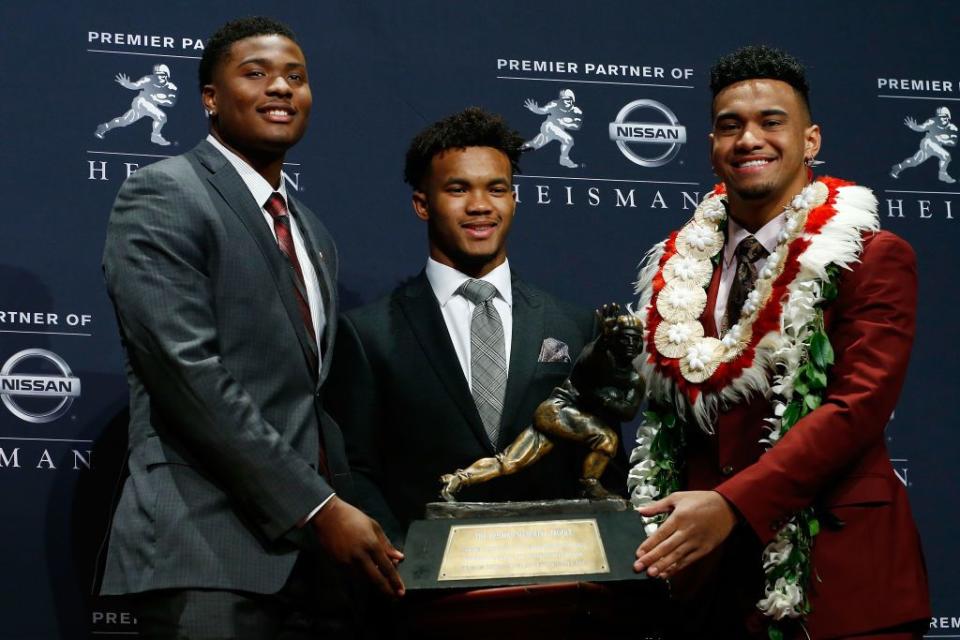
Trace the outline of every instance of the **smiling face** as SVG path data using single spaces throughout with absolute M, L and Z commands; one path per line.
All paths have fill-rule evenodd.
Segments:
M 288 38 L 278 35 L 264 35 L 242 39 L 232 44 L 227 56 L 215 66 L 211 83 L 202 88 L 204 107 L 212 113 L 211 130 L 216 137 L 255 167 L 270 159 L 281 158 L 286 151 L 300 140 L 306 129 L 312 101 L 304 56 L 299 46 Z
M 431 258 L 473 277 L 481 277 L 504 262 L 506 255 L 506 241 L 516 206 L 513 194 L 511 162 L 505 153 L 490 147 L 467 147 L 462 149 L 448 149 L 433 156 L 429 170 L 421 186 L 413 195 L 414 210 L 419 217 L 427 222 Z
M 754 221 L 764 223 L 775 216 L 807 183 L 807 171 L 803 159 L 815 157 L 820 147 L 820 128 L 810 123 L 808 110 L 801 97 L 787 82 L 768 79 L 752 79 L 730 85 L 718 93 L 713 102 L 713 131 L 711 135 L 711 160 L 714 170 L 727 187 L 733 216 L 747 209 L 766 219 Z

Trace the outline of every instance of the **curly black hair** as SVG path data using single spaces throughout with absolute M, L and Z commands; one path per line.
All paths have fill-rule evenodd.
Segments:
M 764 78 L 782 81 L 792 86 L 802 99 L 808 113 L 810 112 L 809 89 L 804 66 L 794 57 L 784 51 L 764 45 L 748 45 L 720 58 L 710 70 L 710 87 L 714 98 L 724 89 L 733 84 L 746 80 Z
M 266 35 L 278 35 L 283 36 L 298 44 L 295 33 L 284 24 L 271 18 L 260 16 L 253 16 L 230 21 L 219 28 L 207 41 L 198 69 L 199 89 L 212 82 L 214 68 L 226 58 L 232 45 L 236 42 L 251 37 Z
M 509 158 L 514 173 L 520 173 L 519 161 L 523 139 L 516 130 L 511 129 L 501 116 L 488 112 L 481 108 L 473 106 L 436 122 L 420 132 L 412 141 L 407 151 L 404 172 L 404 180 L 415 189 L 421 189 L 423 180 L 428 172 L 433 156 L 452 148 L 462 149 L 468 147 L 491 147 L 501 151 Z

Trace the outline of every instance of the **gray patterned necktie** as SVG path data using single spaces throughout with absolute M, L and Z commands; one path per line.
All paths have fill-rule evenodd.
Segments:
M 504 332 L 500 316 L 493 304 L 493 300 L 498 290 L 491 284 L 481 280 L 472 279 L 465 282 L 456 292 L 475 304 L 471 322 L 471 382 L 472 394 L 487 435 L 493 445 L 497 446 L 507 375 Z
M 742 308 L 748 295 L 753 288 L 757 278 L 757 268 L 755 263 L 769 254 L 763 246 L 754 236 L 748 235 L 738 245 L 735 250 L 737 261 L 736 271 L 729 295 L 727 305 L 726 321 L 725 326 L 728 328 L 739 321 Z

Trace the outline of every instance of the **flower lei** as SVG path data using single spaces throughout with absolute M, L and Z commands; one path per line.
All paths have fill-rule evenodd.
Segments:
M 767 419 L 769 434 L 760 441 L 769 449 L 804 416 L 821 405 L 834 355 L 823 322 L 823 308 L 836 297 L 838 272 L 859 259 L 862 232 L 877 229 L 876 201 L 869 190 L 826 176 L 806 186 L 785 209 L 786 220 L 776 248 L 758 270 L 758 277 L 737 321 L 720 340 L 705 336 L 700 320 L 707 302 L 706 290 L 724 243 L 726 213 L 724 185 L 718 185 L 699 205 L 692 220 L 649 253 L 636 285 L 640 298 L 639 312 L 645 315 L 645 357 L 641 369 L 649 383 L 650 398 L 661 408 L 647 412 L 638 432 L 628 484 L 634 506 L 639 506 L 680 489 L 685 436 L 680 421 L 691 417 L 705 432 L 712 433 L 717 410 L 754 394 L 768 392 L 772 395 L 773 415 Z M 784 636 L 778 624 L 786 618 L 802 618 L 811 612 L 807 590 L 811 574 L 812 545 L 820 525 L 812 507 L 793 515 L 763 552 L 764 596 L 756 606 L 772 619 L 768 637 L 777 640 Z M 655 531 L 665 516 L 644 519 L 648 535 Z

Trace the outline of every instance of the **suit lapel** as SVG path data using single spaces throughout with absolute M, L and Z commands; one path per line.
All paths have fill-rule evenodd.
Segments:
M 477 439 L 491 455 L 495 452 L 487 436 L 452 343 L 438 303 L 423 272 L 405 286 L 397 299 L 403 313 L 426 356 L 449 395 L 457 405 Z
M 508 442 L 527 425 L 516 423 L 517 413 L 527 393 L 536 370 L 544 334 L 544 310 L 541 299 L 515 276 L 512 280 L 513 290 L 511 354 L 507 387 L 501 419 L 501 442 Z
M 325 314 L 328 318 L 333 314 L 334 299 L 331 295 L 333 284 L 329 270 L 326 264 L 326 257 L 319 249 L 319 244 L 316 237 L 316 232 L 313 228 L 311 221 L 307 220 L 308 214 L 290 198 L 304 243 L 315 271 L 318 275 Z M 325 345 L 327 341 L 325 337 L 324 341 Z
M 704 329 L 704 335 L 710 337 L 719 338 L 717 330 L 717 324 L 714 311 L 717 299 L 722 270 L 722 262 L 714 266 L 712 277 L 707 290 L 707 300 L 705 309 L 701 316 L 700 320 Z
M 335 294 L 335 284 L 327 260 L 334 257 L 329 252 L 325 253 L 320 249 L 322 245 L 313 220 L 309 219 L 312 215 L 291 196 L 290 203 L 303 238 L 305 247 L 318 278 L 324 313 L 325 326 L 322 338 L 321 351 L 326 356 L 331 354 L 336 324 L 333 320 L 337 317 L 337 298 Z M 317 384 L 324 379 L 332 358 L 324 357 L 322 361 L 322 371 Z
M 292 271 L 286 258 L 280 250 L 275 239 L 265 221 L 259 205 L 255 201 L 246 185 L 224 156 L 206 141 L 202 141 L 194 150 L 199 160 L 210 172 L 208 180 L 227 205 L 238 218 L 257 243 L 267 265 L 308 362 L 311 354 L 316 357 L 316 342 L 308 335 L 296 301 L 294 278 L 289 277 Z

